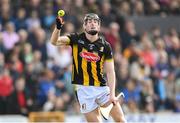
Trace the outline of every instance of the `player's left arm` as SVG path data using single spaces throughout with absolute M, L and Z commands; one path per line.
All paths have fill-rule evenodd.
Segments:
M 110 97 L 114 98 L 115 96 L 115 81 L 116 83 L 115 74 L 114 67 L 114 63 L 113 59 L 109 60 L 106 60 L 105 63 L 105 67 L 107 79 L 107 83 L 110 89 Z
M 107 79 L 107 83 L 110 89 L 110 102 L 113 102 L 114 104 L 116 103 L 115 98 L 115 81 L 116 83 L 115 77 L 114 62 L 113 58 L 113 54 L 112 49 L 109 43 L 106 43 L 105 48 L 105 65 L 104 63 L 105 67 L 104 65 L 106 71 Z

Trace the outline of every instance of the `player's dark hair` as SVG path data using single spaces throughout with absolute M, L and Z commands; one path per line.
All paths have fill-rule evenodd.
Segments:
M 85 15 L 84 20 L 85 25 L 86 24 L 88 20 L 93 20 L 91 19 L 96 20 L 97 20 L 99 24 L 101 21 L 98 15 L 94 13 L 89 13 Z

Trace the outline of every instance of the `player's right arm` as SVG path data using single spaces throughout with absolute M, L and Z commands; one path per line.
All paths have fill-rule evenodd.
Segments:
M 50 39 L 52 44 L 56 46 L 65 45 L 66 45 L 70 44 L 70 40 L 68 36 L 60 36 L 60 34 L 61 30 L 56 28 L 55 28 L 52 34 Z
M 66 45 L 70 44 L 70 40 L 68 36 L 60 36 L 62 26 L 64 25 L 64 22 L 62 18 L 61 17 L 57 17 L 56 20 L 56 26 L 51 36 L 50 40 L 53 45 L 58 46 L 62 45 Z

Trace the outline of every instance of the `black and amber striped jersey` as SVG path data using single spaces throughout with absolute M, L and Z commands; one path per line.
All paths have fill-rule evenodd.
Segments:
M 106 81 L 103 74 L 103 65 L 105 61 L 106 60 L 110 61 L 113 60 L 112 51 L 112 50 L 109 43 L 102 38 L 100 36 L 99 39 L 93 42 L 91 42 L 86 38 L 85 33 L 81 33 L 81 34 L 74 33 L 69 35 L 68 36 L 70 40 L 69 44 L 71 45 L 72 49 L 73 62 L 72 75 L 72 84 L 78 84 L 86 86 L 104 86 L 106 85 Z

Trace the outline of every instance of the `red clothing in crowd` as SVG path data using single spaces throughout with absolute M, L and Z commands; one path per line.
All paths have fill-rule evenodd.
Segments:
M 12 80 L 9 76 L 3 76 L 5 75 L 1 76 L 0 77 L 0 96 L 4 97 L 8 96 L 12 93 L 13 89 L 13 85 Z
M 21 108 L 22 107 L 26 107 L 26 101 L 24 92 L 22 91 L 23 92 L 18 92 L 17 94 L 18 102 Z
M 147 51 L 143 51 L 142 53 L 141 51 L 140 58 L 141 56 L 144 61 L 145 63 L 146 64 L 152 67 L 155 65 L 155 58 L 152 52 Z
M 106 40 L 111 44 L 112 49 L 116 48 L 115 47 L 115 46 L 119 40 L 113 35 L 110 33 L 106 33 L 105 36 Z

